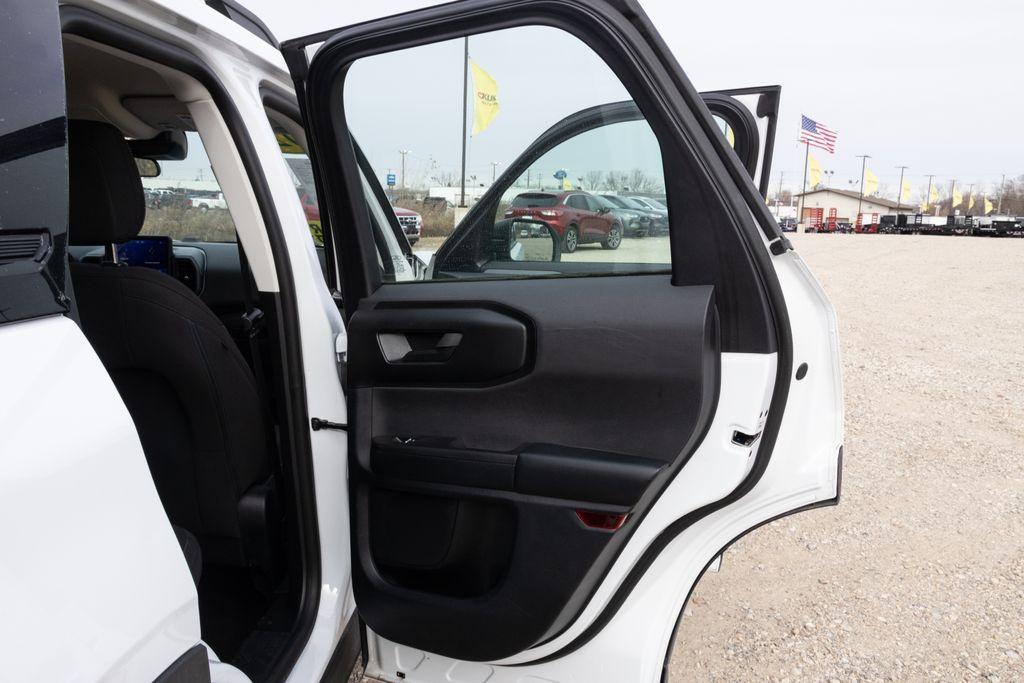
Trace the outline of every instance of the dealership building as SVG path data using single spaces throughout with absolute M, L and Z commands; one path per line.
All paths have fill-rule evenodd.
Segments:
M 912 214 L 917 212 L 918 207 L 906 204 L 899 205 L 894 201 L 875 196 L 865 197 L 861 202 L 859 192 L 830 188 L 823 188 L 795 195 L 799 202 L 799 221 L 805 225 L 818 225 L 829 220 L 830 216 L 834 216 L 836 222 L 857 223 L 858 201 L 865 225 L 872 222 L 873 215 L 881 216 L 898 212 Z

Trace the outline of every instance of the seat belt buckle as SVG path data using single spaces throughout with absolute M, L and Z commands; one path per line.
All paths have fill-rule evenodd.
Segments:
M 255 307 L 242 315 L 243 327 L 245 334 L 251 339 L 255 338 L 262 329 L 265 321 L 265 316 L 263 311 L 259 307 Z

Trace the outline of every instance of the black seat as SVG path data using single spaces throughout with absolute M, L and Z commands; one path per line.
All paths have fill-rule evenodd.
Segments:
M 133 418 L 159 494 L 171 522 L 197 536 L 205 561 L 215 564 L 252 567 L 263 573 L 275 573 L 278 518 L 271 452 L 268 444 L 265 416 L 254 375 L 223 324 L 192 291 L 172 277 L 151 269 L 116 265 L 72 263 L 71 271 L 83 330 L 111 376 Z M 79 245 L 110 245 L 135 238 L 145 218 L 144 192 L 134 159 L 121 133 L 109 124 L 86 121 L 69 122 L 70 242 Z

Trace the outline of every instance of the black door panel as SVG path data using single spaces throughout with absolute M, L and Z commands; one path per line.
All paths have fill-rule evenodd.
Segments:
M 669 275 L 628 276 L 386 285 L 363 301 L 348 325 L 353 423 L 350 477 L 355 485 L 353 512 L 359 556 L 353 576 L 362 619 L 387 638 L 460 659 L 485 660 L 508 656 L 557 633 L 574 617 L 663 483 L 678 468 L 712 412 L 718 380 L 718 337 L 712 286 L 672 287 Z M 413 331 L 462 332 L 462 339 L 447 362 L 389 363 L 381 346 L 380 334 Z M 587 513 L 602 513 L 623 527 L 594 528 Z M 474 366 L 458 356 L 487 358 L 493 350 L 493 361 Z M 504 369 L 498 377 L 487 370 L 496 365 Z

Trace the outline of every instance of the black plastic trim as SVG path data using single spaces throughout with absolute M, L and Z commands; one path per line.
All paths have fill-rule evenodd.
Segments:
M 154 683 L 211 683 L 211 676 L 209 658 L 206 647 L 201 643 L 188 649 L 160 674 L 154 679 Z
M 280 49 L 280 45 L 270 30 L 260 18 L 249 10 L 234 0 L 205 0 L 207 6 L 213 9 L 256 36 L 263 40 L 276 49 Z
M 363 650 L 363 629 L 357 613 L 353 613 L 349 620 L 321 678 L 321 683 L 346 683 L 349 679 L 358 662 Z
M 284 377 L 283 411 L 287 421 L 284 437 L 286 452 L 290 452 L 293 469 L 294 500 L 300 533 L 299 543 L 302 566 L 298 614 L 290 642 L 268 675 L 267 680 L 283 680 L 299 657 L 311 632 L 318 608 L 320 589 L 320 545 L 315 503 L 316 499 L 306 401 L 297 304 L 288 252 L 269 187 L 261 169 L 258 155 L 247 132 L 247 126 L 222 83 L 201 58 L 184 49 L 85 9 L 64 5 L 60 9 L 62 31 L 124 51 L 181 71 L 195 78 L 207 88 L 227 124 L 256 196 L 274 257 L 280 292 L 266 295 L 272 298 L 279 311 L 277 336 L 281 343 L 281 367 Z

